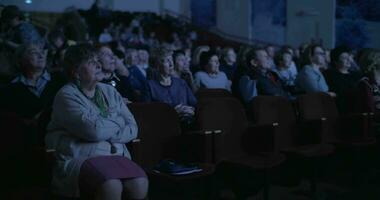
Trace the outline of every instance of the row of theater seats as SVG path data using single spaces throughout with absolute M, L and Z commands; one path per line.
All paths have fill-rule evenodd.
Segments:
M 271 169 L 282 164 L 289 158 L 296 158 L 306 162 L 312 173 L 310 175 L 312 195 L 316 195 L 316 176 L 314 172 L 318 169 L 317 161 L 332 154 L 341 147 L 350 148 L 356 151 L 375 144 L 377 140 L 370 134 L 371 113 L 361 113 L 344 116 L 339 115 L 333 98 L 323 93 L 308 94 L 299 96 L 297 100 L 292 102 L 282 97 L 268 96 L 257 96 L 246 108 L 236 99 L 223 90 L 207 90 L 197 94 L 198 102 L 195 119 L 196 131 L 181 132 L 179 120 L 174 109 L 163 103 L 133 103 L 128 106 L 134 115 L 139 126 L 139 140 L 131 149 L 136 161 L 147 170 L 151 180 L 157 180 L 157 185 L 162 186 L 169 182 L 171 186 L 178 186 L 183 182 L 195 181 L 205 177 L 210 177 L 216 167 L 227 164 L 246 167 L 263 173 L 264 199 L 269 199 L 269 190 Z M 171 158 L 188 162 L 199 162 L 206 169 L 201 173 L 181 177 L 169 176 L 155 173 L 149 170 L 161 160 L 167 158 Z
M 360 113 L 347 116 L 340 116 L 337 111 L 334 100 L 328 95 L 321 93 L 302 95 L 292 102 L 282 97 L 268 96 L 257 96 L 249 105 L 244 106 L 227 92 L 223 90 L 203 90 L 197 94 L 198 102 L 195 119 L 195 130 L 189 131 L 182 131 L 180 122 L 175 110 L 166 104 L 160 103 L 133 103 L 128 105 L 138 124 L 139 130 L 139 138 L 128 144 L 134 160 L 147 171 L 151 183 L 150 192 L 150 199 L 172 198 L 176 195 L 193 193 L 198 190 L 201 198 L 209 199 L 215 197 L 215 190 L 214 185 L 220 180 L 228 182 L 228 177 L 222 177 L 228 174 L 233 176 L 236 171 L 220 173 L 222 179 L 214 175 L 221 166 L 225 166 L 244 167 L 261 174 L 263 178 L 251 182 L 260 182 L 264 189 L 264 199 L 269 199 L 269 189 L 272 169 L 281 165 L 289 159 L 298 159 L 307 164 L 311 172 L 315 172 L 318 168 L 316 163 L 320 158 L 333 154 L 341 147 L 357 150 L 376 144 L 376 140 L 371 133 L 371 113 Z M 32 173 L 36 169 L 36 175 L 42 179 L 40 188 L 48 189 L 49 173 L 52 161 L 51 154 L 38 154 L 42 148 L 38 147 L 34 155 L 27 154 L 15 145 L 24 139 L 16 138 L 23 134 L 13 134 L 18 132 L 27 131 L 17 119 L 4 115 L 0 121 L 5 130 L 6 139 L 1 146 L 2 158 L 8 164 L 9 179 L 18 182 L 28 173 Z M 198 173 L 182 176 L 172 176 L 153 172 L 152 168 L 160 161 L 168 158 L 186 162 L 197 162 L 204 171 Z M 40 127 L 44 127 L 49 120 L 49 111 L 45 111 L 40 120 Z M 311 173 L 312 194 L 316 196 L 316 179 L 315 174 Z M 36 164 L 42 168 L 35 167 L 24 172 L 25 166 Z M 20 162 L 8 162 L 15 158 Z M 163 194 L 171 194 L 163 198 Z

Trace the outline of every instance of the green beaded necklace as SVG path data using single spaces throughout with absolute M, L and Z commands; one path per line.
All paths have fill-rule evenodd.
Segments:
M 99 88 L 97 87 L 96 86 L 94 97 L 90 98 L 91 101 L 95 103 L 95 105 L 99 108 L 101 116 L 106 117 L 108 116 L 108 106 L 106 102 L 103 94 Z
M 95 93 L 93 97 L 89 97 L 83 92 L 82 88 L 78 85 L 77 86 L 79 90 L 80 90 L 82 94 L 90 100 L 96 105 L 100 112 L 100 115 L 103 117 L 107 117 L 108 115 L 108 105 L 101 90 L 96 85 L 95 92 Z

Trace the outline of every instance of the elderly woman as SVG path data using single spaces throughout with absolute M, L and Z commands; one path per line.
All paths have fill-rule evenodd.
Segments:
M 124 66 L 123 61 L 116 56 L 108 46 L 98 46 L 97 49 L 98 57 L 104 74 L 104 78 L 101 82 L 111 85 L 117 89 L 117 90 L 125 100 L 129 104 L 129 100 L 133 100 L 135 99 L 134 95 L 133 90 L 130 83 L 130 78 L 128 69 Z
M 172 76 L 173 66 L 173 59 L 170 51 L 166 50 L 162 50 L 158 53 L 157 60 L 158 68 L 160 76 L 158 80 L 149 80 L 147 85 L 148 90 L 146 93 L 146 101 L 151 101 L 167 103 L 176 109 L 182 119 L 189 117 L 194 115 L 194 107 L 196 103 L 196 100 L 191 90 L 183 79 L 177 78 Z
M 53 172 L 52 182 L 53 192 L 66 197 L 90 196 L 94 199 L 121 199 L 125 197 L 133 199 L 144 199 L 147 193 L 148 181 L 144 172 L 140 167 L 130 160 L 130 155 L 125 144 L 137 137 L 137 127 L 136 122 L 117 91 L 110 85 L 99 83 L 104 76 L 97 58 L 95 50 L 92 46 L 84 44 L 67 48 L 64 60 L 64 67 L 71 80 L 56 95 L 53 106 L 52 118 L 47 130 L 45 140 L 47 148 L 56 150 L 56 161 Z
M 208 52 L 204 52 L 201 56 L 201 66 L 203 67 L 204 71 L 200 71 L 195 74 L 195 85 L 197 90 L 201 88 L 209 88 L 213 89 L 216 88 L 225 89 L 229 91 L 231 91 L 231 81 L 229 81 L 225 73 L 220 71 L 219 70 L 219 58 L 216 53 L 217 52 L 209 51 Z

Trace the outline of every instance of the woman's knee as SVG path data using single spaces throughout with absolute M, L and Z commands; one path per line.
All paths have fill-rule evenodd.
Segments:
M 126 180 L 123 183 L 125 196 L 130 199 L 144 199 L 147 195 L 148 191 L 149 183 L 148 179 L 145 177 L 141 177 L 137 178 Z
M 99 199 L 111 199 L 109 198 L 116 199 L 121 199 L 122 194 L 123 190 L 123 186 L 122 182 L 118 179 L 112 179 L 104 182 L 98 189 L 96 195 L 98 200 Z

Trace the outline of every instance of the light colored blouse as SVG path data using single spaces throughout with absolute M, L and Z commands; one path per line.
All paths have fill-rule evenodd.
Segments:
M 210 75 L 207 73 L 203 71 L 200 71 L 195 74 L 194 84 L 197 89 L 203 88 L 218 89 L 218 88 L 223 89 L 227 89 L 225 90 L 231 91 L 231 83 L 228 79 L 224 72 L 218 72 L 218 73 L 214 75 Z
M 320 71 L 321 70 L 314 69 L 311 65 L 307 65 L 303 67 L 303 68 L 299 73 L 296 80 L 296 86 L 302 91 L 306 93 L 319 92 L 328 92 L 329 88 L 324 77 Z

